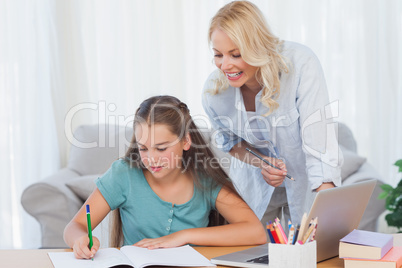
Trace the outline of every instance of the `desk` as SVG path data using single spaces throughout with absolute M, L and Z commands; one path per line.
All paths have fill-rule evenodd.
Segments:
M 222 255 L 242 250 L 249 248 L 250 247 L 244 246 L 242 247 L 194 247 L 196 250 L 209 259 Z M 333 268 L 344 267 L 343 261 L 344 260 L 337 257 L 319 263 L 317 264 L 317 268 Z M 225 266 L 217 266 L 220 267 L 227 267 Z
M 0 255 L 1 267 L 7 267 L 20 268 L 24 267 L 37 268 L 54 268 L 47 254 L 49 252 L 71 252 L 71 249 L 39 249 L 37 250 L 0 250 Z M 195 247 L 196 250 L 209 259 L 225 254 L 233 252 L 242 250 L 248 248 L 246 245 L 242 247 Z M 334 258 L 317 264 L 317 268 L 330 268 L 344 267 L 342 259 Z M 225 267 L 223 266 L 217 266 L 220 267 Z
M 37 268 L 54 268 L 47 254 L 49 252 L 71 252 L 71 249 L 39 249 L 37 250 L 0 250 L 0 255 L 1 267 L 7 267 L 20 268 L 24 267 Z M 236 247 L 194 247 L 196 250 L 209 259 L 222 255 L 242 250 L 249 248 L 248 246 L 240 246 Z M 344 267 L 343 260 L 336 257 L 317 264 L 317 268 L 333 268 Z M 402 246 L 402 234 L 394 234 L 394 246 Z M 226 267 L 224 266 L 217 266 L 220 267 Z

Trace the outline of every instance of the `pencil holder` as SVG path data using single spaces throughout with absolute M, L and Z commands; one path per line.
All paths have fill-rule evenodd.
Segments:
M 312 241 L 307 243 L 303 245 L 291 245 L 281 244 L 269 243 L 269 268 L 281 268 L 285 267 L 300 268 L 308 268 L 317 267 L 316 241 Z

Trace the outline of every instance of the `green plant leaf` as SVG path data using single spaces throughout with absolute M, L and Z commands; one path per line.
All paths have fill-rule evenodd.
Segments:
M 387 221 L 388 226 L 393 226 L 393 221 L 392 214 L 390 213 L 386 215 L 385 217 L 386 223 Z
M 389 226 L 393 226 L 399 228 L 401 228 L 402 226 L 402 213 L 390 213 L 385 216 L 385 218 Z
M 377 198 L 380 199 L 385 199 L 388 195 L 388 193 L 386 192 L 381 192 L 378 196 Z
M 402 159 L 399 160 L 394 163 L 395 166 L 399 167 L 399 172 L 402 172 Z
M 381 185 L 380 187 L 385 192 L 380 193 L 378 197 L 380 199 L 385 199 L 385 206 L 387 210 L 391 212 L 385 216 L 388 225 L 396 227 L 401 231 L 402 227 L 402 178 L 398 184 L 395 188 L 387 184 Z M 398 167 L 398 172 L 402 172 L 402 158 L 401 160 L 396 161 L 394 165 Z
M 398 196 L 400 197 L 396 198 L 395 203 L 395 210 L 400 212 L 402 215 L 402 196 Z
M 393 190 L 394 189 L 391 185 L 387 184 L 383 184 L 380 186 L 382 190 L 383 190 L 387 193 Z
M 402 227 L 402 213 L 398 212 L 400 213 L 393 213 L 393 218 L 396 223 L 397 224 L 393 225 L 399 228 Z

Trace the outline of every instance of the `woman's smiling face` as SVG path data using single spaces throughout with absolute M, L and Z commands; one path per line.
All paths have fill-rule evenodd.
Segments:
M 239 50 L 237 47 L 229 37 L 228 35 L 218 28 L 212 32 L 211 39 L 212 44 L 214 52 L 214 57 L 215 65 L 224 72 L 226 76 L 229 81 L 230 86 L 239 88 L 245 85 L 251 89 L 260 89 L 261 87 L 258 82 L 255 75 L 258 67 L 252 66 L 248 64 L 243 60 Z

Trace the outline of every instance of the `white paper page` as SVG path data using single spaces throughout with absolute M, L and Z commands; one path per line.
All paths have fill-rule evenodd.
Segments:
M 149 265 L 179 266 L 216 266 L 190 246 L 186 245 L 181 247 L 161 249 L 156 249 L 150 250 L 143 248 L 132 246 L 126 246 L 121 248 L 121 251 L 129 258 L 136 268 L 140 268 Z
M 81 259 L 76 259 L 73 252 L 49 252 L 48 254 L 55 268 L 72 268 L 70 267 L 79 268 L 108 268 L 112 266 L 119 265 L 133 265 L 126 256 L 117 249 L 113 248 L 105 248 L 103 249 L 99 249 L 96 254 L 93 261 L 91 259 L 87 260 Z

